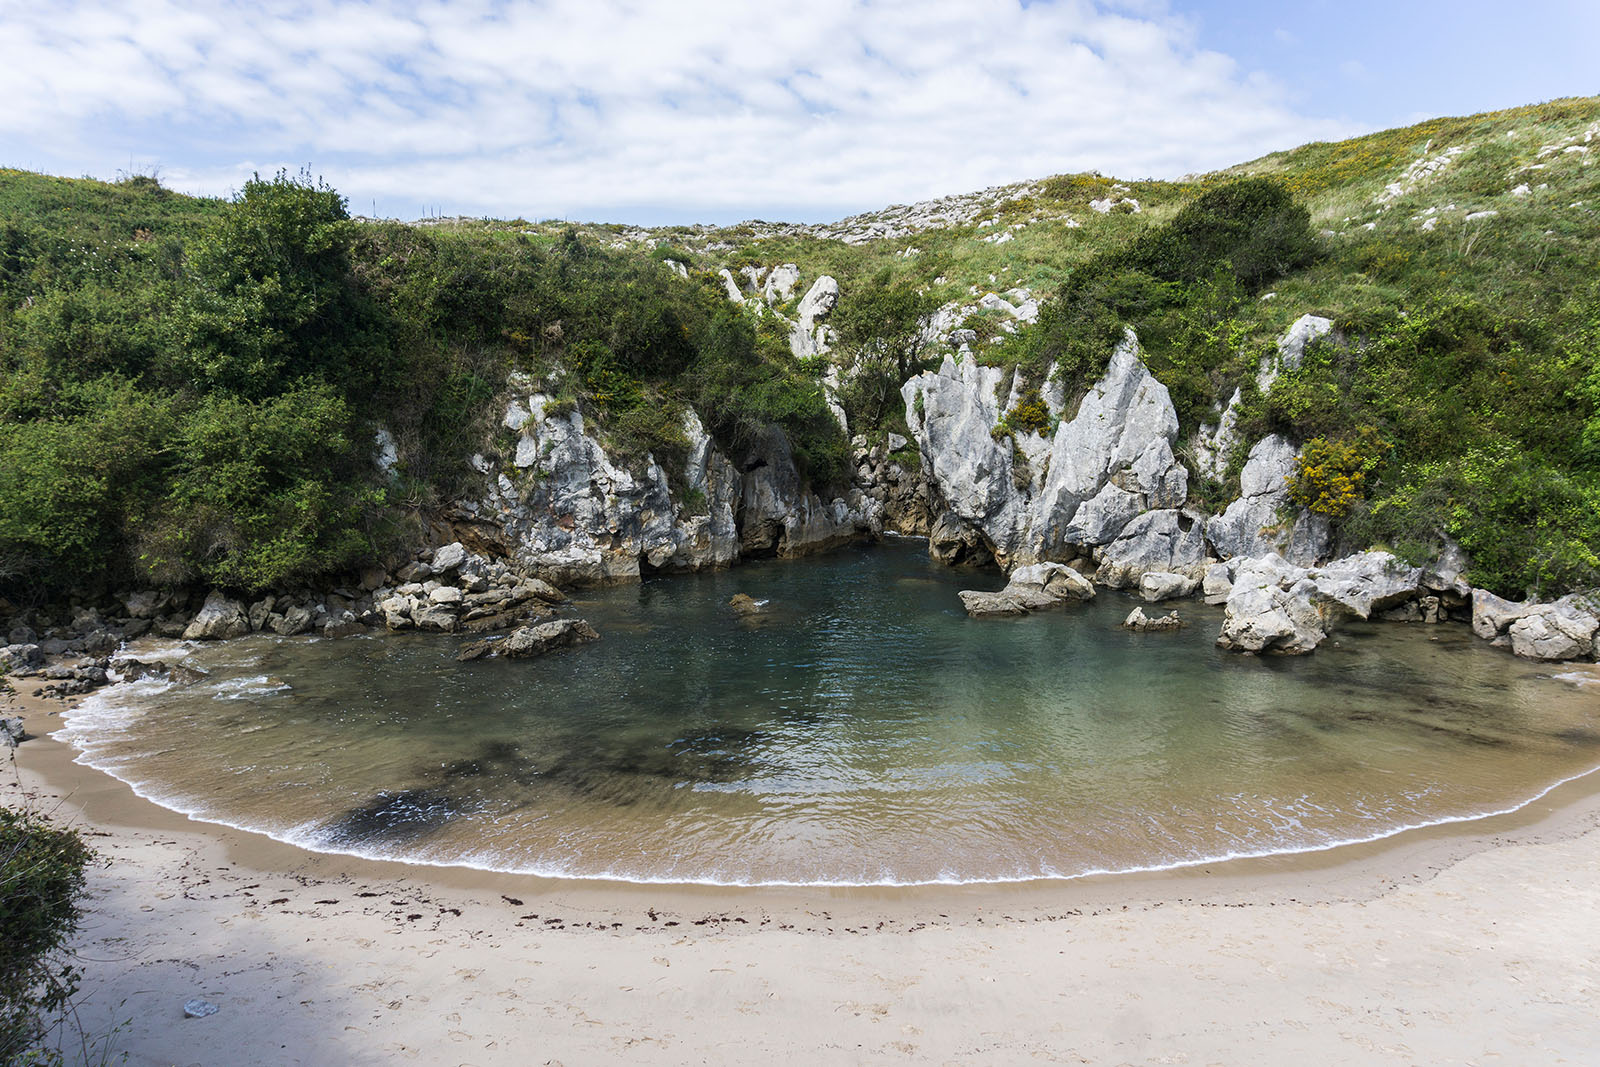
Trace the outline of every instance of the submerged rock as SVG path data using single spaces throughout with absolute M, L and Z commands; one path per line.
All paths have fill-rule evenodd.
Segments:
M 757 600 L 744 593 L 739 593 L 730 598 L 728 605 L 737 615 L 744 616 L 758 615 L 765 612 L 770 602 L 766 600 Z
M 1027 614 L 1033 609 L 1020 597 L 1008 592 L 960 591 L 958 594 L 968 615 L 978 617 L 1018 616 Z
M 1185 624 L 1175 609 L 1164 616 L 1153 619 L 1146 616 L 1141 607 L 1136 606 L 1121 624 L 1122 628 L 1137 632 L 1149 632 L 1170 631 L 1182 628 Z
M 561 619 L 518 629 L 497 644 L 496 653 L 509 658 L 532 658 L 558 649 L 599 640 L 600 634 L 583 619 Z

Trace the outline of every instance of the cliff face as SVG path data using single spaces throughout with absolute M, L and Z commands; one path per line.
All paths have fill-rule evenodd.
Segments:
M 500 528 L 507 551 L 518 566 L 561 584 L 594 584 L 636 580 L 654 571 L 689 571 L 726 566 L 745 556 L 797 556 L 882 532 L 882 505 L 858 489 L 825 501 L 803 483 L 782 433 L 775 430 L 737 465 L 716 447 L 693 412 L 686 413 L 683 430 L 690 444 L 681 490 L 675 493 L 664 470 L 651 457 L 639 472 L 613 460 L 577 411 L 551 412 L 549 398 L 516 381 L 502 422 L 518 435 L 511 466 L 497 472 L 474 460 L 493 483 L 483 499 L 463 503 L 466 515 Z

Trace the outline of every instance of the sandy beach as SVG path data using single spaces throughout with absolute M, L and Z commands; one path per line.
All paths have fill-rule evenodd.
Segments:
M 36 735 L 0 767 L 0 794 L 81 828 L 99 853 L 77 949 L 85 975 L 79 1018 L 90 1035 L 131 1064 L 918 1063 L 1595 1063 L 1600 1042 L 1600 774 L 1568 783 L 1518 813 L 1321 854 L 1235 862 L 1168 874 L 1007 886 L 886 890 L 739 890 L 573 883 L 315 855 L 259 836 L 192 821 L 140 799 L 115 779 L 72 763 L 73 750 L 50 738 L 61 704 L 8 693 L 0 701 Z M 183 1002 L 199 997 L 218 1005 L 215 1015 L 185 1019 Z

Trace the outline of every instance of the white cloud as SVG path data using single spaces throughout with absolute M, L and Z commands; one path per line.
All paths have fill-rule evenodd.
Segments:
M 1100 5 L 1078 0 L 1021 5 L 1013 0 L 814 0 L 804 5 L 765 5 L 732 0 L 547 0 L 521 3 L 312 0 L 255 6 L 176 0 L 10 1 L 1 20 L 0 135 L 10 164 L 46 159 L 65 171 L 105 173 L 130 158 L 159 161 L 176 184 L 212 193 L 237 185 L 263 160 L 311 164 L 362 207 L 372 199 L 401 214 L 434 203 L 449 211 L 542 217 L 832 217 L 849 211 L 1069 170 L 1096 169 L 1128 177 L 1177 175 L 1349 130 L 1295 114 L 1272 83 L 1192 44 L 1192 27 L 1158 3 Z

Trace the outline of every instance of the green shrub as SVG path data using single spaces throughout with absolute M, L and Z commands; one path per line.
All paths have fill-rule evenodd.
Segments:
M 77 901 L 85 887 L 85 870 L 93 855 L 75 831 L 52 825 L 36 815 L 0 807 L 0 1063 L 59 1061 L 41 1046 L 77 991 L 80 973 L 64 952 L 81 916 Z
M 1044 400 L 1038 387 L 1030 387 L 1023 392 L 1016 403 L 1003 417 L 992 433 L 997 438 L 1018 433 L 1029 432 L 1047 435 L 1053 432 L 1055 422 Z
M 1359 443 L 1346 440 L 1331 440 L 1319 437 L 1306 442 L 1296 463 L 1290 486 L 1290 499 L 1313 512 L 1336 520 L 1344 518 L 1363 498 L 1365 480 L 1380 462 L 1382 443 L 1373 432 L 1368 432 Z

